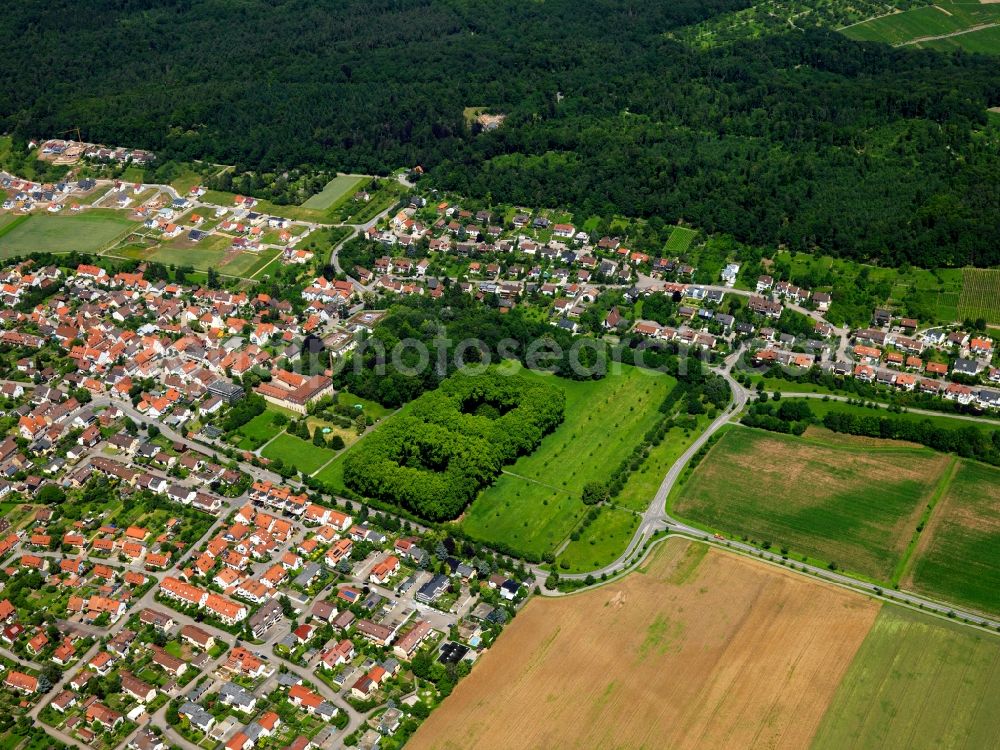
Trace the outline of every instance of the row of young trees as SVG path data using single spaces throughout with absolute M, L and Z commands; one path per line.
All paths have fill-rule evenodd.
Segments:
M 963 457 L 976 459 L 995 465 L 1000 465 L 1000 430 L 983 430 L 976 426 L 970 425 L 951 429 L 937 426 L 928 419 L 920 420 L 872 415 L 858 415 L 845 412 L 830 412 L 823 416 L 822 424 L 831 431 L 877 438 L 903 440 L 918 443 L 943 452 L 955 453 Z
M 752 404 L 740 421 L 745 425 L 781 433 L 801 435 L 809 425 L 819 423 L 833 432 L 883 439 L 901 440 L 921 444 L 941 452 L 955 453 L 963 457 L 972 458 L 1000 466 L 1000 430 L 984 430 L 972 424 L 951 428 L 938 426 L 929 419 L 914 419 L 900 416 L 873 414 L 861 414 L 844 411 L 829 411 L 818 421 L 806 401 L 798 399 L 780 400 L 780 394 L 774 394 L 774 401 L 768 402 L 765 394 L 760 394 L 758 401 Z

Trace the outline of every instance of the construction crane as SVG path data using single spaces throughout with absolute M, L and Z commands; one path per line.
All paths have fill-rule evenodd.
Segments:
M 79 127 L 75 127 L 61 133 L 61 135 L 65 135 L 71 133 L 76 133 L 76 142 L 82 142 L 82 137 L 81 132 Z

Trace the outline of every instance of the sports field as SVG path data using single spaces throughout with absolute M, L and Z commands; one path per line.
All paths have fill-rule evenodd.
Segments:
M 983 318 L 990 324 L 1000 324 L 1000 269 L 984 269 L 966 268 L 963 272 L 963 283 L 958 309 L 962 319 L 973 319 Z
M 996 4 L 939 2 L 932 5 L 914 8 L 898 13 L 882 16 L 842 29 L 842 33 L 853 39 L 861 41 L 875 41 L 895 45 L 937 46 L 941 42 L 946 42 L 951 46 L 978 52 L 1000 53 L 1000 46 L 995 35 L 989 34 L 1000 21 L 1000 8 Z
M 847 436 L 800 438 L 738 427 L 724 434 L 672 500 L 674 515 L 760 543 L 769 542 L 774 549 L 787 547 L 792 557 L 805 555 L 823 564 L 832 562 L 848 571 L 881 581 L 889 580 L 911 541 L 921 515 L 951 459 L 925 448 L 898 443 L 884 443 Z
M 660 545 L 643 572 L 583 594 L 555 599 L 533 599 L 439 709 L 435 710 L 406 746 L 415 750 L 485 750 L 489 748 L 613 748 L 617 750 L 648 748 L 803 748 L 809 745 L 841 680 L 879 612 L 877 604 L 863 597 L 749 560 L 679 539 L 670 539 Z
M 902 582 L 903 587 L 937 598 L 953 602 L 996 615 L 1000 612 L 1000 469 L 969 461 L 962 461 L 937 505 L 920 539 L 911 572 Z
M 326 184 L 322 191 L 313 195 L 301 204 L 302 208 L 321 210 L 326 210 L 330 208 L 345 196 L 352 195 L 359 190 L 364 183 L 371 178 L 360 175 L 341 174 L 336 177 Z
M 605 480 L 661 416 L 658 407 L 676 381 L 668 376 L 625 366 L 599 381 L 570 381 L 531 371 L 522 371 L 525 376 L 557 383 L 566 393 L 565 420 L 554 432 L 545 437 L 537 450 L 506 468 L 495 484 L 484 490 L 462 517 L 462 527 L 469 535 L 487 542 L 500 542 L 535 557 L 556 549 L 569 535 L 586 510 L 580 499 L 583 486 L 590 480 Z
M 91 209 L 78 214 L 33 214 L 21 219 L 16 219 L 0 227 L 0 259 L 37 252 L 67 253 L 72 251 L 89 252 L 96 251 L 138 225 L 120 212 L 100 209 Z
M 231 239 L 222 235 L 212 235 L 196 243 L 186 240 L 176 239 L 168 243 L 145 246 L 132 244 L 110 250 L 105 254 L 111 257 L 124 257 L 140 260 L 149 260 L 168 265 L 189 265 L 197 271 L 206 272 L 211 267 L 221 274 L 248 279 L 253 277 L 276 259 L 281 251 L 274 249 L 270 249 L 253 252 L 236 250 L 231 247 Z
M 284 432 L 266 445 L 261 451 L 261 455 L 271 460 L 280 459 L 285 465 L 292 466 L 303 473 L 310 474 L 318 469 L 335 456 L 334 452 L 326 448 L 319 447 L 310 442 Z
M 819 750 L 842 750 L 846 748 L 879 748 L 905 750 L 916 748 L 994 748 L 1000 746 L 1000 638 L 905 609 L 885 605 L 841 683 L 812 745 Z

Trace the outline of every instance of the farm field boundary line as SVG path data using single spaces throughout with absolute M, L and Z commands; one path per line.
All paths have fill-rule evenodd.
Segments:
M 758 746 L 805 747 L 847 665 L 878 615 L 879 603 L 754 564 L 681 538 L 658 548 L 644 575 L 622 580 L 613 589 L 594 592 L 581 599 L 530 603 L 518 617 L 529 618 L 498 643 L 476 682 L 464 685 L 438 719 L 440 732 L 430 731 L 425 745 L 417 734 L 415 745 L 422 748 L 490 748 L 563 746 L 600 748 Z M 804 688 L 824 699 L 781 701 L 782 686 L 798 685 L 789 694 L 805 697 Z M 759 639 L 765 633 L 782 633 L 765 654 Z M 624 716 L 632 727 L 627 733 L 614 723 Z M 612 645 L 611 653 L 589 654 L 589 649 Z M 510 675 L 501 688 L 496 681 L 497 674 Z M 763 727 L 744 718 L 764 716 Z M 607 632 L 616 632 L 615 644 L 606 644 Z M 763 690 L 757 675 L 770 677 Z M 489 722 L 506 712 L 502 723 Z
M 940 35 L 920 37 L 900 43 L 894 46 L 903 47 L 928 42 L 955 37 L 976 32 L 983 30 L 1000 26 L 1000 23 L 993 22 L 978 25 L 964 29 Z
M 16 218 L 12 221 L 1 228 L 0 229 L 0 237 L 2 237 L 24 223 L 30 218 L 29 213 Z
M 717 540 L 694 529 L 689 530 L 680 524 L 673 524 L 668 527 L 669 534 L 654 538 L 633 561 L 630 565 L 604 580 L 569 592 L 556 591 L 539 586 L 543 596 L 554 597 L 572 596 L 616 582 L 623 576 L 638 572 L 656 545 L 671 537 L 681 537 L 692 541 L 699 542 L 779 568 L 824 581 L 830 584 L 878 599 L 883 602 L 926 614 L 944 621 L 999 637 L 1000 622 L 977 614 L 956 609 L 946 603 L 904 592 L 897 592 L 893 595 L 886 594 L 881 587 L 805 564 L 783 564 L 779 555 L 763 551 L 737 542 Z M 947 611 L 955 612 L 955 617 L 948 617 Z M 917 606 L 919 602 L 926 603 L 924 607 Z
M 265 264 L 255 271 L 251 276 L 247 277 L 248 280 L 253 280 L 282 256 L 277 255 Z
M 873 16 L 847 25 L 836 28 L 835 31 L 841 32 L 847 29 L 874 21 L 874 20 L 887 17 L 901 13 L 902 11 L 898 9 L 894 9 L 889 12 L 877 16 Z
M 898 587 L 899 583 L 908 572 L 915 558 L 915 553 L 923 536 L 923 532 L 927 531 L 935 510 L 948 490 L 959 468 L 959 460 L 957 456 L 953 456 L 949 465 L 943 473 L 933 494 L 929 500 L 927 510 L 923 515 L 904 554 L 892 575 L 891 582 L 894 587 Z
M 888 445 L 883 447 L 866 446 L 862 452 L 867 453 L 925 455 L 932 455 L 936 452 L 930 448 L 920 445 Z M 819 437 L 803 435 L 798 437 L 802 442 L 829 450 L 850 453 L 858 453 L 860 448 L 846 444 L 840 444 L 826 441 Z

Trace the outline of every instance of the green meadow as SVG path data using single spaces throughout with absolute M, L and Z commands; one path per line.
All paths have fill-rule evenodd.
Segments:
M 471 536 L 486 542 L 498 542 L 535 558 L 554 551 L 566 540 L 587 509 L 580 499 L 583 485 L 592 480 L 602 480 L 616 468 L 661 416 L 658 407 L 676 382 L 672 377 L 627 366 L 598 381 L 570 381 L 531 371 L 521 371 L 524 376 L 556 381 L 566 394 L 565 420 L 532 454 L 521 458 L 506 469 L 493 485 L 485 489 L 467 510 L 461 520 L 462 529 Z
M 15 219 L 0 226 L 0 259 L 40 252 L 66 253 L 74 251 L 91 252 L 98 250 L 138 225 L 120 212 L 111 210 L 89 209 L 80 213 L 69 213 L 67 209 L 64 213 L 56 215 L 45 213 L 33 214 Z
M 737 427 L 723 434 L 672 500 L 672 514 L 710 528 L 770 545 L 774 549 L 787 549 L 792 557 L 804 556 L 822 563 L 833 563 L 850 572 L 881 581 L 888 580 L 906 552 L 924 510 L 951 458 L 909 444 L 889 444 L 819 431 L 818 436 L 802 438 Z

